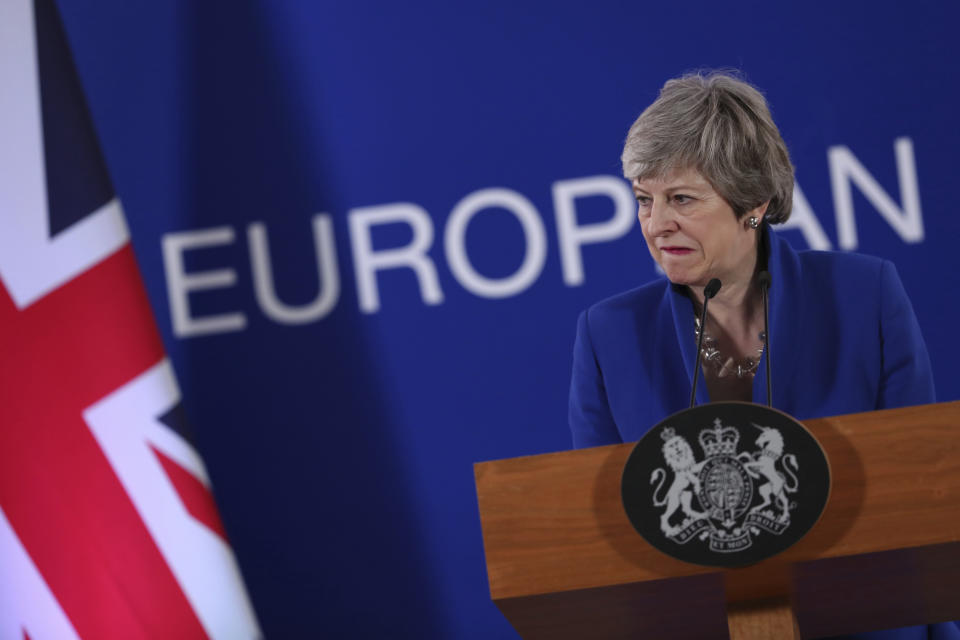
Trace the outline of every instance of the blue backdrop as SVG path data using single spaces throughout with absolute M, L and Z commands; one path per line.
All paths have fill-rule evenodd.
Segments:
M 637 2 L 469 3 L 429 2 L 110 2 L 60 5 L 110 170 L 126 210 L 138 258 L 257 614 L 267 636 L 515 638 L 489 598 L 472 472 L 473 462 L 569 448 L 566 405 L 576 313 L 594 301 L 657 277 L 636 224 L 624 225 L 623 182 L 589 177 L 618 176 L 620 144 L 629 125 L 668 78 L 699 67 L 737 67 L 765 91 L 796 163 L 802 227 L 783 232 L 794 245 L 852 249 L 893 259 L 910 294 L 931 352 L 940 401 L 960 398 L 955 314 L 960 312 L 956 196 L 958 4 L 938 2 L 800 5 Z

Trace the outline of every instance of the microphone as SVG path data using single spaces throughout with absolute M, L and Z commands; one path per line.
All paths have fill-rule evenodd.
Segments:
M 695 365 L 693 371 L 693 381 L 689 408 L 693 408 L 695 401 L 696 391 L 702 354 L 702 344 L 705 332 L 705 325 L 708 301 L 716 295 L 722 286 L 721 281 L 716 278 L 712 278 L 704 288 L 704 301 L 700 321 L 700 329 L 697 342 Z
M 769 271 L 763 270 L 758 275 L 758 281 L 761 291 L 764 309 L 764 331 L 763 335 L 764 343 L 764 348 L 767 360 L 766 367 L 767 406 L 772 408 L 772 363 L 769 345 L 769 326 L 768 322 L 769 308 L 769 301 L 768 294 L 772 281 Z

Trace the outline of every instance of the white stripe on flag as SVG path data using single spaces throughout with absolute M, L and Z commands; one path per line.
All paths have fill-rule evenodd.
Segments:
M 2 572 L 0 583 L 0 640 L 23 640 L 24 629 L 33 640 L 55 639 L 71 640 L 79 637 L 77 633 L 11 526 L 2 508 L 0 508 L 0 565 Z
M 24 308 L 112 254 L 127 243 L 129 234 L 119 201 L 114 199 L 51 239 L 49 235 L 48 205 L 37 57 L 32 0 L 2 0 L 0 6 L 0 142 L 0 236 L 0 277 L 18 308 Z

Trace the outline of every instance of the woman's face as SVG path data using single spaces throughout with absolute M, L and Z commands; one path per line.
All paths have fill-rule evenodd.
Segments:
M 756 261 L 756 231 L 748 227 L 749 216 L 762 217 L 766 204 L 738 220 L 732 209 L 696 169 L 677 170 L 665 178 L 634 180 L 633 189 L 639 205 L 638 217 L 650 253 L 672 283 L 703 287 L 713 278 L 719 278 L 725 286 L 737 282 L 747 283 L 752 277 Z

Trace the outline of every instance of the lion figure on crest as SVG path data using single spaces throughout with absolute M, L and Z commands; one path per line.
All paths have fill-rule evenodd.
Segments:
M 690 505 L 694 494 L 700 490 L 700 481 L 698 474 L 704 462 L 697 463 L 689 443 L 681 436 L 677 435 L 673 429 L 668 427 L 660 434 L 664 441 L 663 450 L 664 459 L 674 473 L 674 478 L 665 496 L 657 497 L 663 486 L 667 474 L 663 468 L 657 468 L 651 475 L 650 484 L 659 483 L 654 491 L 654 506 L 658 507 L 667 506 L 660 519 L 661 529 L 668 537 L 678 532 L 682 526 L 671 526 L 670 521 L 679 508 L 688 518 L 697 519 L 706 518 L 707 514 L 696 510 Z
M 744 468 L 752 478 L 763 478 L 767 481 L 758 488 L 763 502 L 750 509 L 750 513 L 758 513 L 775 502 L 780 510 L 779 521 L 784 522 L 789 520 L 790 503 L 786 494 L 796 492 L 799 484 L 795 472 L 799 470 L 796 458 L 793 454 L 783 455 L 784 441 L 780 432 L 776 429 L 751 423 L 762 432 L 755 442 L 761 450 L 753 454 L 741 453 L 740 457 L 744 459 Z M 782 458 L 781 465 L 793 482 L 788 484 L 784 475 L 776 467 L 776 462 Z

